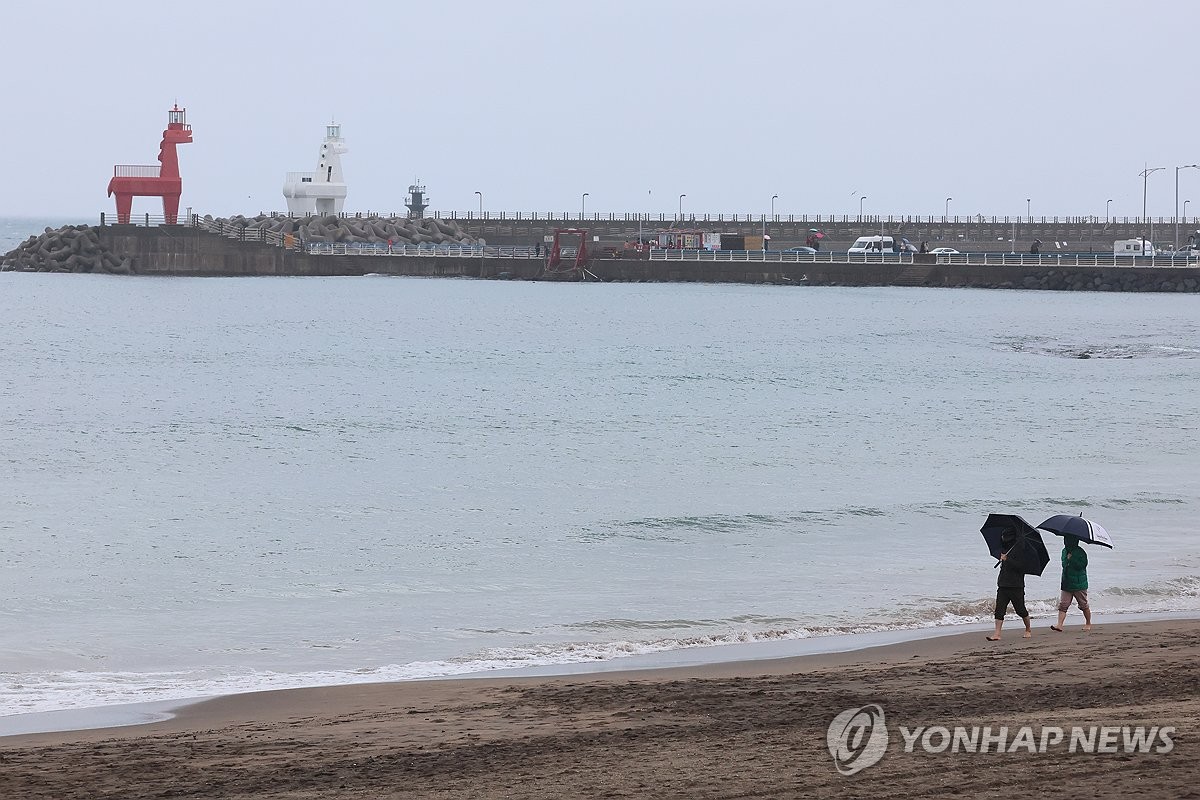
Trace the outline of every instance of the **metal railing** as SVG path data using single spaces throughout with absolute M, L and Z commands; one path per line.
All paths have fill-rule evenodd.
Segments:
M 960 254 L 937 254 L 937 264 L 953 265 L 1038 266 L 1042 267 L 1065 266 L 1120 267 L 1128 268 L 1141 267 L 1194 268 L 1200 264 L 1200 259 L 1190 256 L 1143 256 L 1104 254 L 1057 254 L 964 253 Z
M 1200 258 L 1177 256 L 1130 256 L 1095 254 L 1048 254 L 965 253 L 961 254 L 937 254 L 936 265 L 1022 266 L 1162 267 L 1194 268 L 1200 265 Z M 812 253 L 798 253 L 783 251 L 761 251 L 683 250 L 652 248 L 649 257 L 651 261 L 710 262 L 821 263 L 854 264 L 914 264 L 914 253 L 848 253 L 844 250 Z
M 280 247 L 287 247 L 291 249 L 298 249 L 298 239 L 292 234 L 275 232 L 263 227 L 247 227 L 218 220 L 208 220 L 193 214 L 189 225 L 231 239 L 242 241 L 260 242 Z
M 1095 215 L 1035 216 L 1013 215 L 874 215 L 840 214 L 794 215 L 752 213 L 684 214 L 622 212 L 599 212 L 582 214 L 570 211 L 554 212 L 430 211 L 428 215 L 436 219 L 453 221 L 490 222 L 553 222 L 557 221 L 670 223 L 675 224 L 727 223 L 788 224 L 821 225 L 843 224 L 856 225 L 1058 225 L 1120 226 L 1137 225 L 1185 225 L 1200 226 L 1200 217 L 1124 217 Z M 342 212 L 336 216 L 343 219 L 384 218 L 408 218 L 408 212 L 384 212 L 368 210 L 359 212 Z M 272 218 L 297 218 L 310 215 L 297 215 L 281 211 L 274 211 L 267 214 Z
M 170 225 L 193 227 L 195 222 L 185 213 L 179 213 L 175 222 L 168 222 L 165 216 L 161 215 L 141 214 L 131 214 L 128 223 L 119 223 L 117 213 L 101 212 L 99 216 L 99 226 L 103 227 L 121 224 L 131 225 L 137 227 L 154 227 Z
M 782 251 L 738 250 L 683 250 L 652 248 L 649 253 L 649 260 L 655 261 L 700 262 L 828 263 L 890 264 L 910 264 L 914 261 L 912 253 L 861 253 L 831 252 L 801 253 Z
M 299 250 L 297 238 L 290 234 L 277 233 L 263 228 L 245 227 L 216 220 L 205 219 L 197 214 L 180 213 L 175 222 L 169 222 L 165 216 L 147 214 L 131 215 L 128 223 L 119 223 L 116 214 L 101 212 L 99 221 L 100 227 L 123 224 L 139 227 L 155 227 L 172 225 L 200 229 L 231 239 L 261 242 L 281 247 L 291 247 Z
M 538 248 L 525 246 L 398 244 L 388 245 L 384 243 L 340 243 L 312 242 L 303 246 L 305 252 L 312 255 L 387 256 L 410 257 L 500 258 L 537 259 L 544 257 L 544 250 Z
M 161 165 L 114 165 L 114 177 L 156 178 L 160 177 L 161 171 Z

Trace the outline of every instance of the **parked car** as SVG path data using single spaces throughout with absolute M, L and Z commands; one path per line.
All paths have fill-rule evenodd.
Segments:
M 947 247 L 938 247 L 927 251 L 931 254 L 958 254 L 961 252 L 953 248 Z
M 781 252 L 789 253 L 808 254 L 814 254 L 818 252 L 815 248 L 804 246 L 799 246 L 797 247 L 789 248 Z

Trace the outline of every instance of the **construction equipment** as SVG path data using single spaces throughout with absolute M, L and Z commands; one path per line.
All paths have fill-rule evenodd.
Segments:
M 566 273 L 579 272 L 581 277 L 589 273 L 587 269 L 589 261 L 587 246 L 588 231 L 583 229 L 566 228 L 564 229 L 555 229 L 552 244 L 546 256 L 545 272 L 550 273 Z M 564 236 L 579 236 L 578 246 L 574 248 L 562 246 L 562 237 Z M 574 260 L 564 264 L 564 256 L 570 257 L 573 251 Z

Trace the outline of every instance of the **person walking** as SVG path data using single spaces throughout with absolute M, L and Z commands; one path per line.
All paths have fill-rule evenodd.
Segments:
M 1077 604 L 1084 617 L 1083 631 L 1091 631 L 1091 610 L 1088 602 L 1087 556 L 1078 539 L 1073 536 L 1064 536 L 1064 547 L 1062 553 L 1062 578 L 1060 586 L 1060 598 L 1057 624 L 1049 627 L 1056 632 L 1062 632 L 1065 619 L 1073 601 Z
M 994 614 L 995 620 L 994 635 L 986 637 L 988 641 L 999 641 L 1008 605 L 1011 603 L 1014 611 L 1023 621 L 1025 628 L 1022 638 L 1032 638 L 1031 622 L 1025 602 L 1024 572 L 1012 564 L 1008 559 L 1008 553 L 1016 543 L 1016 536 L 1007 532 L 1001 539 L 1001 545 L 1004 550 L 1001 555 Z

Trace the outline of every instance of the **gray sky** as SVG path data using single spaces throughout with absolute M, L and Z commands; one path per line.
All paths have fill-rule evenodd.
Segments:
M 281 193 L 285 171 L 313 170 L 325 123 L 334 115 L 346 139 L 347 210 L 402 210 L 406 187 L 419 176 L 437 210 L 474 211 L 481 190 L 487 211 L 577 211 L 586 191 L 588 212 L 676 212 L 683 192 L 685 213 L 764 213 L 777 193 L 776 213 L 858 213 L 861 194 L 865 213 L 941 214 L 949 196 L 951 214 L 1024 214 L 1028 197 L 1035 215 L 1097 214 L 1140 215 L 1143 165 L 1168 167 L 1149 178 L 1149 213 L 1169 216 L 1174 208 L 1175 166 L 1200 162 L 1200 106 L 1196 98 L 1200 3 L 1174 2 L 908 0 L 903 2 L 691 2 L 606 0 L 602 2 L 255 2 L 122 3 L 27 2 L 6 8 L 0 87 L 8 158 L 0 215 L 92 215 L 114 207 L 104 193 L 114 163 L 153 163 L 171 102 L 186 106 L 196 142 L 181 149 L 185 207 L 220 215 L 286 208 Z M 1182 170 L 1179 197 L 1192 199 L 1188 214 L 1200 214 L 1200 170 Z M 134 212 L 162 213 L 155 199 L 137 199 Z

